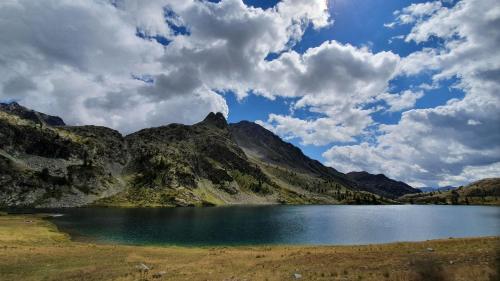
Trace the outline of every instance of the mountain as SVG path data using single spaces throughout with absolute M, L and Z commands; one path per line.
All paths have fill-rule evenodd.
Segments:
M 166 206 L 213 205 L 236 204 L 271 204 L 280 203 L 284 204 L 345 203 L 383 203 L 386 199 L 354 190 L 340 174 L 334 170 L 327 168 L 303 155 L 298 148 L 288 145 L 286 150 L 280 150 L 285 155 L 295 154 L 303 156 L 295 159 L 300 167 L 306 167 L 310 164 L 324 173 L 304 173 L 308 171 L 290 170 L 290 164 L 294 161 L 286 162 L 259 161 L 242 143 L 242 135 L 237 124 L 228 124 L 221 113 L 211 113 L 202 121 L 193 125 L 172 124 L 160 127 L 144 129 L 125 137 L 131 160 L 123 172 L 130 178 L 131 186 L 127 191 L 98 202 L 105 205 L 124 204 L 131 203 L 152 206 L 158 205 Z M 256 124 L 251 123 L 268 134 L 273 134 Z M 258 142 L 257 147 L 265 145 L 265 142 Z
M 339 172 L 305 156 L 297 147 L 283 141 L 277 136 L 257 124 L 245 121 L 229 125 L 221 113 L 211 113 L 202 121 L 193 125 L 171 124 L 159 127 L 144 129 L 126 136 L 112 129 L 96 126 L 67 126 L 61 118 L 40 113 L 26 108 L 16 103 L 0 104 L 0 207 L 69 207 L 89 205 L 120 206 L 190 206 L 236 204 L 375 204 L 395 202 L 366 191 L 366 188 Z
M 395 199 L 406 194 L 420 193 L 420 189 L 416 189 L 403 182 L 394 180 L 391 179 L 382 174 L 375 175 L 362 171 L 364 172 L 350 172 L 346 174 L 349 179 L 357 184 L 358 189 L 366 191 L 383 196 L 388 198 Z
M 10 106 L 2 105 L 0 112 L 0 205 L 7 206 L 27 206 L 50 207 L 82 206 L 125 189 L 125 183 L 120 177 L 121 168 L 125 165 L 127 159 L 125 150 L 123 137 L 116 131 L 107 128 L 92 126 L 73 127 L 69 126 L 62 126 L 63 122 L 60 118 L 31 111 L 19 105 L 15 104 Z
M 459 188 L 457 187 L 450 186 L 447 186 L 443 187 L 423 187 L 417 188 L 422 192 L 430 192 L 445 191 L 449 191 Z
M 233 137 L 236 142 L 248 156 L 258 160 L 262 163 L 278 166 L 294 172 L 307 174 L 328 180 L 332 180 L 351 188 L 355 188 L 355 183 L 351 182 L 345 175 L 330 167 L 326 167 L 318 161 L 307 157 L 300 149 L 289 143 L 284 141 L 279 137 L 270 131 L 255 123 L 247 121 L 243 121 L 229 125 Z
M 0 103 L 0 111 L 2 111 L 19 117 L 25 119 L 32 121 L 38 124 L 43 124 L 51 126 L 64 126 L 65 124 L 63 120 L 60 117 L 48 115 L 43 113 L 37 112 L 33 110 L 28 109 L 20 105 L 16 102 L 12 102 L 10 103 Z
M 279 196 L 279 192 L 274 185 L 259 168 L 249 162 L 245 154 L 232 139 L 227 122 L 221 113 L 210 113 L 202 122 L 192 125 L 172 124 L 156 128 L 144 129 L 125 137 L 132 158 L 126 169 L 126 174 L 131 175 L 135 192 L 140 191 L 135 197 L 141 201 L 140 197 L 151 197 L 149 203 L 161 205 L 189 205 L 194 203 L 211 204 L 239 203 L 240 202 L 257 203 L 274 202 L 274 197 Z
M 318 161 L 311 159 L 302 153 L 300 149 L 289 143 L 284 141 L 279 137 L 270 131 L 255 123 L 247 121 L 241 121 L 241 122 L 229 125 L 233 136 L 237 143 L 249 157 L 267 165 L 275 165 L 284 168 L 297 174 L 303 174 L 334 181 L 352 190 L 365 191 L 384 197 L 395 199 L 405 194 L 421 192 L 402 182 L 396 181 L 388 178 L 384 175 L 373 175 L 366 172 L 353 172 L 346 174 L 341 173 L 330 167 L 326 167 Z
M 465 186 L 462 186 L 452 190 L 446 191 L 435 191 L 417 194 L 410 194 L 402 196 L 399 200 L 406 203 L 423 204 L 477 204 L 500 205 L 500 178 L 489 178 L 477 181 Z

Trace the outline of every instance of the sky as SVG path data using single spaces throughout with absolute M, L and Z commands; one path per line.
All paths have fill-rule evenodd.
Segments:
M 416 187 L 462 185 L 482 178 L 500 176 L 500 6 L 497 0 L 449 0 L 421 1 L 399 0 L 220 0 L 49 0 L 45 1 L 7 0 L 0 3 L 0 101 L 14 101 L 39 111 L 60 116 L 70 125 L 90 124 L 108 126 L 126 134 L 143 128 L 173 123 L 192 124 L 201 121 L 210 111 L 222 112 L 231 123 L 250 119 L 299 147 L 308 155 L 342 172 L 366 170 L 371 173 L 382 173 Z

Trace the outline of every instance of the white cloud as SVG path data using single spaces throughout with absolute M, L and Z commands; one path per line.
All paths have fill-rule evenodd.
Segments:
M 109 2 L 102 0 L 49 0 L 41 2 L 25 0 L 0 1 L 0 99 L 15 99 L 36 110 L 59 115 L 72 124 L 96 124 L 110 126 L 125 132 L 172 122 L 195 123 L 210 111 L 220 111 L 228 115 L 228 106 L 219 92 L 233 91 L 242 99 L 251 92 L 270 98 L 294 97 L 293 109 L 313 113 L 314 118 L 303 120 L 294 116 L 272 114 L 262 124 L 285 137 L 298 138 L 304 144 L 322 145 L 334 142 L 351 142 L 360 137 L 376 137 L 375 142 L 335 147 L 324 153 L 328 163 L 343 170 L 361 169 L 386 173 L 399 179 L 429 184 L 441 181 L 457 182 L 481 167 L 490 174 L 498 170 L 500 138 L 495 125 L 500 123 L 499 111 L 500 39 L 500 9 L 494 0 L 462 0 L 449 9 L 439 1 L 412 5 L 398 12 L 394 24 L 413 24 L 412 30 L 404 39 L 419 44 L 437 36 L 444 41 L 442 48 L 426 48 L 402 58 L 391 52 L 373 52 L 368 48 L 328 41 L 301 54 L 291 48 L 302 36 L 308 26 L 319 29 L 332 24 L 326 0 L 285 0 L 266 10 L 245 5 L 242 0 L 223 0 L 217 3 L 193 0 L 117 0 Z M 388 112 L 410 109 L 423 94 L 420 90 L 434 89 L 441 81 L 454 77 L 460 78 L 455 86 L 465 91 L 463 100 L 453 100 L 440 107 L 405 111 L 399 123 L 392 125 L 375 124 L 370 115 L 382 109 L 372 107 L 383 99 L 388 106 Z M 432 73 L 433 85 L 422 85 L 415 90 L 390 93 L 389 82 L 399 75 L 414 75 L 423 73 Z M 268 54 L 279 54 L 273 61 L 266 61 Z M 165 46 L 161 45 L 156 39 L 170 42 Z M 187 30 L 188 34 L 178 32 L 179 28 Z M 376 125 L 380 130 L 371 132 Z
M 14 99 L 37 110 L 59 115 L 72 124 L 96 124 L 110 126 L 128 132 L 144 127 L 172 122 L 192 123 L 201 119 L 210 111 L 221 111 L 227 115 L 228 109 L 224 99 L 213 90 L 235 90 L 241 98 L 259 82 L 262 70 L 267 63 L 264 59 L 269 53 L 287 51 L 294 42 L 300 39 L 306 27 L 310 24 L 317 29 L 331 24 L 326 1 L 286 0 L 267 10 L 247 6 L 240 0 L 224 0 L 217 3 L 189 0 L 157 0 L 149 1 L 127 0 L 105 1 L 49 0 L 42 3 L 25 0 L 12 0 L 0 2 L 0 35 L 3 39 L 0 48 L 0 99 Z M 183 26 L 190 34 L 178 34 L 173 26 Z M 171 43 L 164 47 L 154 40 L 160 36 Z M 154 83 L 145 83 L 132 77 L 147 76 Z
M 434 1 L 422 3 L 412 4 L 400 11 L 395 11 L 394 14 L 397 15 L 396 21 L 391 23 L 385 25 L 388 26 L 393 27 L 398 24 L 408 24 L 423 20 L 424 18 L 433 14 L 439 10 L 442 6 L 441 1 Z
M 363 169 L 374 172 L 383 172 L 394 178 L 429 185 L 459 185 L 485 177 L 500 176 L 499 164 L 500 160 L 500 97 L 498 93 L 500 86 L 500 52 L 497 47 L 500 42 L 500 32 L 497 27 L 500 22 L 500 9 L 494 0 L 463 0 L 451 8 L 430 9 L 430 17 L 417 21 L 411 32 L 405 39 L 420 42 L 428 40 L 432 36 L 439 36 L 445 41 L 442 48 L 425 49 L 402 59 L 402 75 L 411 75 L 432 70 L 435 85 L 445 78 L 458 77 L 459 81 L 456 86 L 465 92 L 465 98 L 450 100 L 445 105 L 434 108 L 412 110 L 404 112 L 400 121 L 393 125 L 380 125 L 380 134 L 375 143 L 333 147 L 323 154 L 329 164 L 347 171 Z M 406 13 L 409 17 L 415 17 L 423 13 L 414 14 L 413 9 L 405 9 L 399 17 Z
M 294 105 L 294 109 L 306 109 L 312 112 L 319 113 L 322 117 L 310 120 L 303 120 L 290 116 L 277 115 L 271 114 L 266 123 L 262 122 L 266 127 L 283 136 L 300 138 L 303 144 L 325 145 L 336 141 L 343 142 L 353 141 L 355 136 L 362 134 L 366 128 L 374 122 L 370 115 L 374 109 L 364 109 L 365 105 L 374 102 L 377 96 L 387 90 L 389 81 L 393 78 L 398 69 L 399 56 L 389 52 L 373 53 L 365 48 L 359 48 L 349 45 L 344 45 L 334 41 L 324 43 L 318 47 L 309 49 L 302 55 L 290 51 L 268 64 L 264 70 L 259 82 L 260 87 L 256 89 L 265 95 L 271 95 L 275 93 L 292 97 L 300 97 Z
M 396 24 L 395 22 L 390 22 L 392 23 L 388 23 L 384 24 L 384 27 L 389 28 L 393 28 L 397 25 Z
M 394 112 L 401 111 L 405 109 L 413 108 L 416 102 L 419 98 L 423 97 L 424 93 L 422 91 L 414 92 L 410 90 L 406 90 L 401 93 L 397 94 L 384 93 L 377 96 L 377 98 L 385 101 L 389 106 L 389 110 L 387 111 Z
M 210 110 L 227 112 L 227 105 L 215 91 L 234 91 L 240 99 L 245 97 L 250 90 L 270 98 L 279 96 L 300 98 L 294 107 L 326 114 L 325 118 L 312 121 L 309 139 L 318 138 L 317 143 L 326 143 L 328 138 L 349 141 L 371 123 L 370 112 L 362 107 L 377 94 L 385 91 L 388 82 L 396 72 L 399 57 L 390 52 L 373 53 L 366 48 L 360 48 L 330 40 L 301 54 L 289 49 L 302 35 L 309 24 L 318 29 L 332 24 L 326 0 L 286 0 L 267 10 L 247 6 L 240 0 L 224 0 L 219 2 L 167 0 L 144 1 L 130 0 L 113 1 L 113 5 L 103 1 L 78 1 L 52 0 L 44 4 L 29 5 L 27 0 L 5 2 L 2 10 L 9 25 L 0 28 L 1 35 L 6 34 L 11 44 L 0 48 L 4 61 L 1 98 L 18 98 L 22 103 L 38 110 L 60 115 L 73 124 L 91 123 L 110 126 L 128 132 L 144 127 L 173 121 L 187 123 L 200 119 Z M 177 105 L 176 109 L 195 113 L 185 118 L 183 114 L 157 113 L 169 103 Z M 154 40 L 154 36 L 162 36 L 171 42 L 163 47 Z M 183 26 L 190 34 L 177 34 L 171 25 Z M 278 58 L 269 62 L 264 59 L 271 53 L 281 53 Z M 145 83 L 132 77 L 147 76 L 154 83 Z M 340 133 L 326 133 L 326 126 L 333 125 Z M 279 122 L 294 119 L 277 117 L 272 120 L 277 127 Z M 128 118 L 132 110 L 136 116 L 133 123 Z M 137 31 L 147 38 L 136 36 Z M 166 23 L 164 10 L 168 11 Z M 202 95 L 205 102 L 198 102 Z
M 333 140 L 341 142 L 350 142 L 354 141 L 353 137 L 361 134 L 365 128 L 371 124 L 372 120 L 367 111 L 351 109 L 354 111 L 346 115 L 352 120 L 346 120 L 345 124 L 333 118 L 319 118 L 312 120 L 304 120 L 290 116 L 270 114 L 267 122 L 258 121 L 256 122 L 286 139 L 300 138 L 302 144 L 306 145 L 310 144 L 317 145 L 323 145 L 331 143 Z

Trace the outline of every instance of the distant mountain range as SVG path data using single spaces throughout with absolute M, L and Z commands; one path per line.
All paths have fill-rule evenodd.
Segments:
M 394 203 L 399 196 L 421 192 L 404 183 L 392 180 L 383 175 L 374 175 L 364 172 L 342 173 L 304 155 L 300 149 L 284 141 L 273 133 L 253 122 L 243 121 L 229 125 L 221 113 L 211 113 L 202 121 L 193 125 L 171 124 L 155 128 L 144 129 L 126 136 L 112 129 L 96 126 L 67 126 L 61 118 L 30 110 L 16 103 L 0 104 L 0 207 L 69 207 L 91 205 L 120 206 L 201 206 L 235 204 L 373 204 Z
M 423 187 L 417 188 L 423 192 L 428 192 L 445 191 L 450 191 L 458 188 L 459 187 L 450 186 L 447 186 L 443 187 Z
M 380 195 L 385 197 L 394 199 L 407 194 L 417 193 L 420 191 L 412 187 L 405 183 L 400 181 L 396 181 L 389 178 L 382 174 L 374 175 L 363 171 L 361 172 L 353 172 L 347 173 L 347 177 L 358 184 L 360 186 L 366 191 Z
M 421 204 L 451 204 L 474 205 L 500 205 L 500 178 L 487 178 L 472 183 L 468 185 L 449 190 L 434 190 L 429 192 L 414 194 L 407 194 L 399 198 L 399 201 L 404 203 Z

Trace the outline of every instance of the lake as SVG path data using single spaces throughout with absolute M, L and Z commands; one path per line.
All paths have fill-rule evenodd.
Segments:
M 200 208 L 134 208 L 130 209 L 110 208 L 90 208 L 45 210 L 52 213 L 59 213 L 64 215 L 50 219 L 62 230 L 70 233 L 74 240 L 143 245 L 172 245 L 195 246 L 230 245 L 299 244 L 323 245 L 384 243 L 399 241 L 417 241 L 453 237 L 500 236 L 500 207 L 474 206 L 427 206 L 405 205 L 383 206 L 336 206 L 251 206 Z

